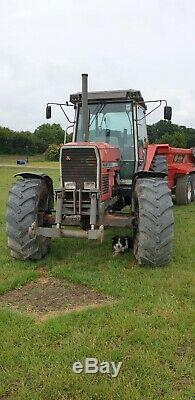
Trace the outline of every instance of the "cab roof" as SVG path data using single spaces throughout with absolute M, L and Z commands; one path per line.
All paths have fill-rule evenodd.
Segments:
M 129 89 L 125 90 L 105 91 L 88 92 L 88 99 L 89 103 L 92 103 L 104 101 L 110 101 L 114 102 L 119 101 L 124 101 L 133 100 L 137 102 L 143 102 L 142 106 L 146 107 L 145 106 L 144 100 L 142 96 L 140 91 L 132 89 Z M 82 94 L 81 92 L 74 94 L 70 94 L 70 102 L 74 104 L 83 102 L 82 101 Z

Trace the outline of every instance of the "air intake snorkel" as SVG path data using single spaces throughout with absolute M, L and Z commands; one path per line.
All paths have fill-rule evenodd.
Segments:
M 87 142 L 88 140 L 89 142 L 89 134 L 88 115 L 88 74 L 82 74 L 82 126 L 83 140 Z

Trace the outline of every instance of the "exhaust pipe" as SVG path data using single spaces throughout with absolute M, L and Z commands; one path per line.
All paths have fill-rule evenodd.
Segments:
M 84 141 L 89 141 L 89 135 L 88 116 L 88 74 L 82 74 L 82 127 L 83 137 Z

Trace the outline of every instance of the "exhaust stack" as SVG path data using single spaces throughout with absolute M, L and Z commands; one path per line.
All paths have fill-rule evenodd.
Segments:
M 89 141 L 89 135 L 88 116 L 88 74 L 82 74 L 82 127 L 83 137 L 84 141 Z

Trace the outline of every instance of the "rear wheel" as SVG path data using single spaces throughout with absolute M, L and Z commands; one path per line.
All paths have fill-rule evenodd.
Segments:
M 177 179 L 176 186 L 176 190 L 175 194 L 176 198 L 176 203 L 179 205 L 186 205 L 191 203 L 193 199 L 193 193 L 192 180 L 190 176 L 191 175 L 186 175 L 182 176 L 179 176 Z
M 50 240 L 51 239 L 34 235 L 32 239 L 29 235 L 29 228 L 34 224 L 37 226 L 48 226 L 45 218 L 44 217 L 46 210 L 48 211 L 50 206 L 49 201 L 49 192 L 46 183 L 43 179 L 23 179 L 14 183 L 9 192 L 9 195 L 7 203 L 7 213 L 6 218 L 7 228 L 8 248 L 10 249 L 11 255 L 14 258 L 22 260 L 34 260 L 41 259 L 47 252 Z
M 172 200 L 166 179 L 154 177 L 156 178 L 141 178 L 136 181 L 133 193 L 133 200 L 134 218 L 133 222 L 134 242 L 134 254 L 140 265 L 148 264 L 154 266 L 161 266 L 169 263 L 171 259 L 172 249 L 173 225 L 173 219 Z
M 192 189 L 192 201 L 195 201 L 195 173 L 191 175 Z

